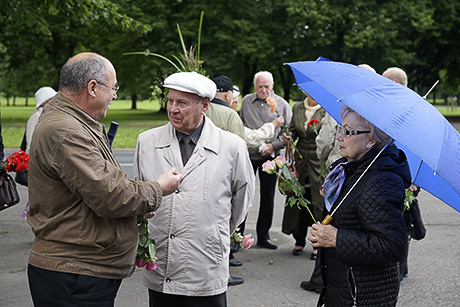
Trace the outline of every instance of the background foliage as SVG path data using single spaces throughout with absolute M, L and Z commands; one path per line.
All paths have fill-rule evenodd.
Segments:
M 121 97 L 130 97 L 134 109 L 137 100 L 151 97 L 151 85 L 160 82 L 175 69 L 162 59 L 137 55 L 123 55 L 128 52 L 153 52 L 169 57 L 182 52 L 177 29 L 179 23 L 187 48 L 197 43 L 200 12 L 204 11 L 200 58 L 204 60 L 203 67 L 211 78 L 223 74 L 230 76 L 245 94 L 251 91 L 253 74 L 260 70 L 269 70 L 274 74 L 276 91 L 286 98 L 296 98 L 301 94 L 293 85 L 293 75 L 283 63 L 292 61 L 313 60 L 321 56 L 334 60 L 357 64 L 368 63 L 381 73 L 389 66 L 402 67 L 409 74 L 409 86 L 423 95 L 438 78 L 441 82 L 434 92 L 445 96 L 458 94 L 460 77 L 458 50 L 460 33 L 460 2 L 456 0 L 346 0 L 249 0 L 114 0 L 110 1 L 96 0 L 0 0 L 0 92 L 12 105 L 15 96 L 31 97 L 38 87 L 49 85 L 57 89 L 59 70 L 68 58 L 81 51 L 97 52 L 109 58 L 117 69 Z

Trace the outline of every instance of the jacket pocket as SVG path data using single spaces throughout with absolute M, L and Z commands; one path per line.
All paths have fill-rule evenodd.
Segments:
M 223 248 L 222 241 L 218 225 L 213 225 L 208 228 L 207 237 L 206 247 L 208 254 L 212 257 L 216 264 L 217 265 L 221 263 L 223 259 Z

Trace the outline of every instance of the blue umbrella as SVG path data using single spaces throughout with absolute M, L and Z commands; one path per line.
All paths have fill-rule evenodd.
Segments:
M 410 166 L 413 183 L 421 187 L 460 212 L 460 135 L 438 110 L 412 90 L 380 75 L 355 65 L 330 61 L 306 61 L 304 62 L 287 63 L 292 69 L 298 86 L 310 95 L 333 117 L 340 123 L 340 108 L 344 104 L 350 107 L 394 139 L 398 147 L 405 151 Z

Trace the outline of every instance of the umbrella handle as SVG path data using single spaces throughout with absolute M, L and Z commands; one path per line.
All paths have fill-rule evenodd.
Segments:
M 327 225 L 330 224 L 331 220 L 332 222 L 333 217 L 331 215 L 327 215 L 324 219 L 321 224 L 323 225 Z

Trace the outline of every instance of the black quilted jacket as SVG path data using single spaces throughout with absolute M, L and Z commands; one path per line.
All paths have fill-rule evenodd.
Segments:
M 396 306 L 399 289 L 399 276 L 398 261 L 403 258 L 407 237 L 402 211 L 406 188 L 410 185 L 410 170 L 404 153 L 393 145 L 389 145 L 382 153 L 344 201 L 334 215 L 331 224 L 338 229 L 335 248 L 322 248 L 321 253 L 321 259 L 324 287 L 317 306 L 338 307 L 355 306 Z M 339 197 L 332 209 L 333 210 L 377 154 L 378 150 L 372 149 L 359 160 L 350 162 L 345 166 L 346 178 Z

